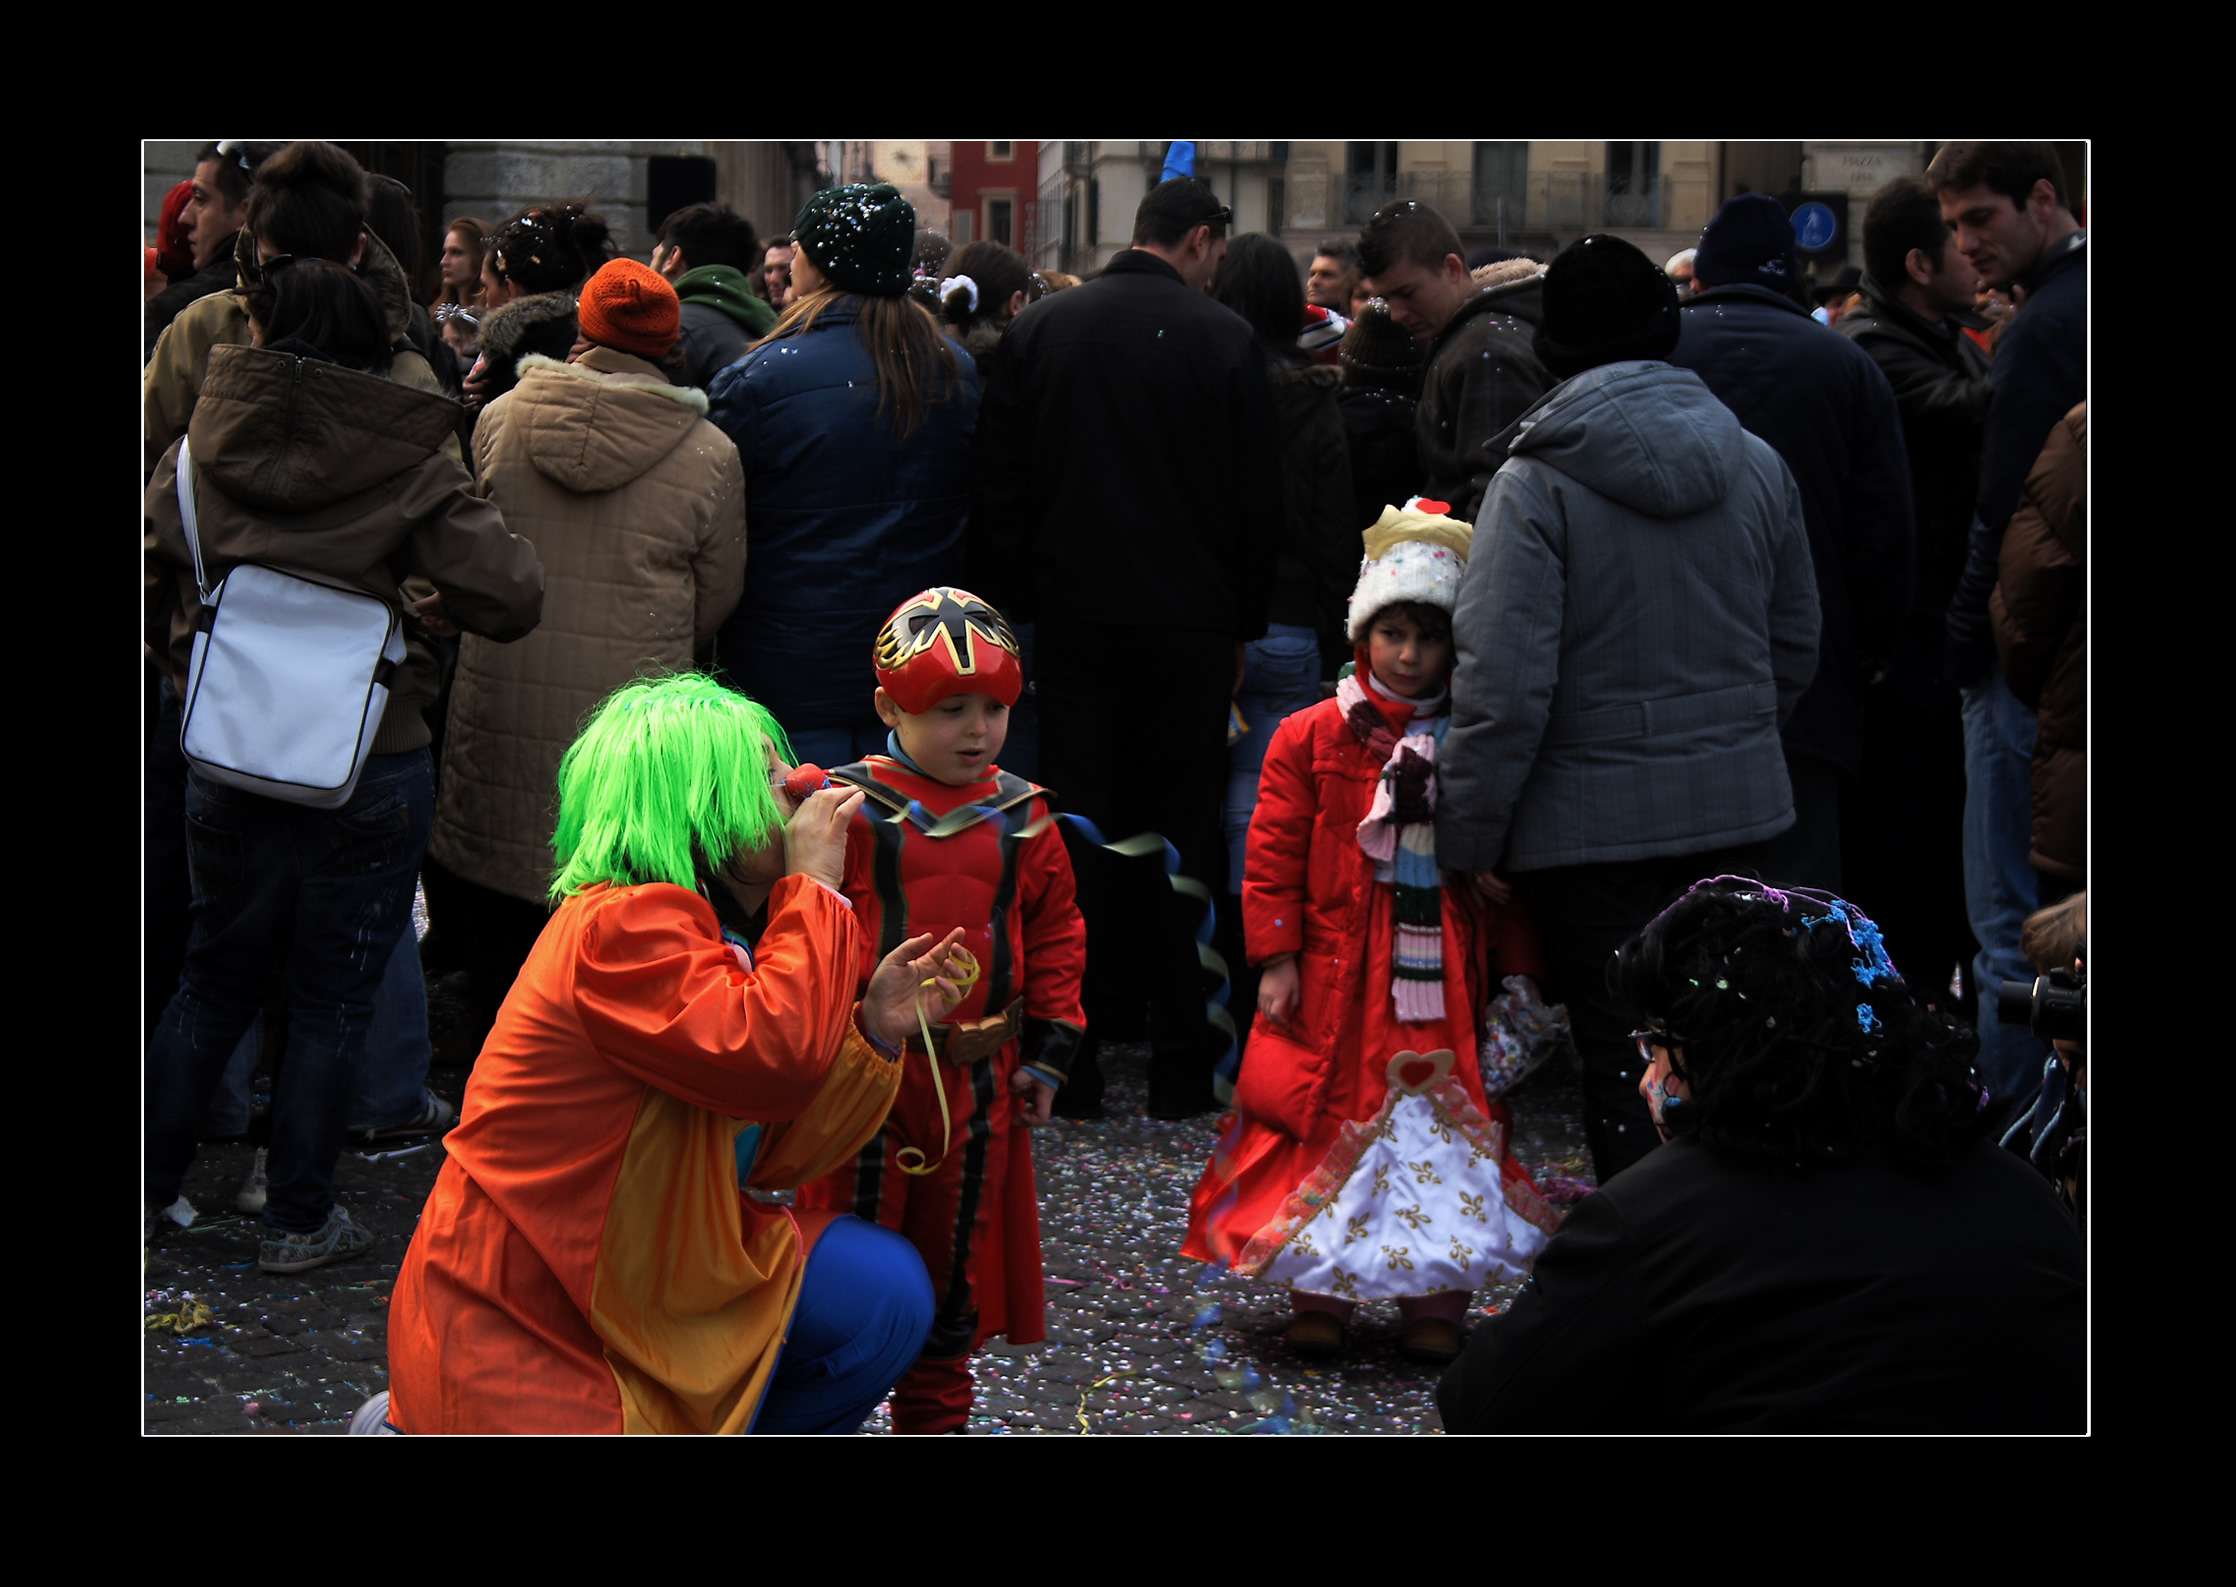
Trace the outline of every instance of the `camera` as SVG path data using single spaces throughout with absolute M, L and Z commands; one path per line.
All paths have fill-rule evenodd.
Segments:
M 2043 1039 L 2085 1040 L 2086 1020 L 2085 1014 L 2086 980 L 2085 969 L 2056 969 L 2032 981 L 2006 980 L 1998 982 L 1998 1017 L 2000 1024 L 2022 1026 Z

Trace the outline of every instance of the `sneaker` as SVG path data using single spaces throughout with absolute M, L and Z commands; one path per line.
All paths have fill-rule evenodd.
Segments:
M 245 1214 L 260 1214 L 266 1206 L 268 1195 L 268 1148 L 259 1147 L 255 1150 L 252 1167 L 242 1182 L 236 1194 L 235 1203 L 237 1210 Z
M 1401 1342 L 1401 1351 L 1408 1359 L 1431 1365 L 1447 1365 L 1461 1354 L 1464 1335 L 1458 1325 L 1443 1318 L 1421 1317 L 1406 1323 Z
M 260 1243 L 258 1264 L 261 1271 L 277 1273 L 299 1272 L 334 1261 L 363 1254 L 373 1246 L 373 1234 L 352 1222 L 345 1209 L 337 1205 L 319 1230 L 313 1233 L 284 1233 Z
M 1320 1311 L 1303 1311 L 1296 1313 L 1284 1336 L 1287 1347 L 1294 1354 L 1309 1358 L 1328 1358 L 1341 1354 L 1344 1338 L 1344 1323 L 1332 1313 Z
M 396 1436 L 400 1431 L 386 1420 L 391 1397 L 389 1391 L 383 1390 L 372 1396 L 352 1415 L 347 1431 L 350 1436 Z
M 441 1133 L 455 1123 L 458 1112 L 453 1104 L 429 1091 L 423 1091 L 423 1106 L 419 1113 L 406 1122 L 383 1128 L 352 1132 L 352 1139 L 363 1144 Z

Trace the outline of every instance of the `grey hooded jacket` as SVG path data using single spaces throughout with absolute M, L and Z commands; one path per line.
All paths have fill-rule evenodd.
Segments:
M 1438 758 L 1438 858 L 1445 868 L 1517 872 L 1690 853 L 1758 841 L 1785 829 L 1795 817 L 1777 728 L 1810 683 L 1818 654 L 1818 600 L 1799 489 L 1777 451 L 1745 431 L 1695 374 L 1663 363 L 1630 361 L 1597 367 L 1558 386 L 1489 446 L 1506 458 L 1486 492 L 1453 623 L 1457 649 L 1452 726 Z

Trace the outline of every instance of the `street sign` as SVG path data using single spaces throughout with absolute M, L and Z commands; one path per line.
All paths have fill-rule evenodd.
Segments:
M 1804 253 L 1820 253 L 1829 249 L 1838 237 L 1840 227 L 1839 220 L 1828 206 L 1820 202 L 1811 201 L 1803 204 L 1792 212 L 1797 249 Z

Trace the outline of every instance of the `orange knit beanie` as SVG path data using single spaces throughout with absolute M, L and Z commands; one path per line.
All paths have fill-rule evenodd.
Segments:
M 647 266 L 627 258 L 617 258 L 602 266 L 584 285 L 578 303 L 579 324 L 584 337 L 592 342 L 657 361 L 669 355 L 680 335 L 680 302 L 670 283 Z

